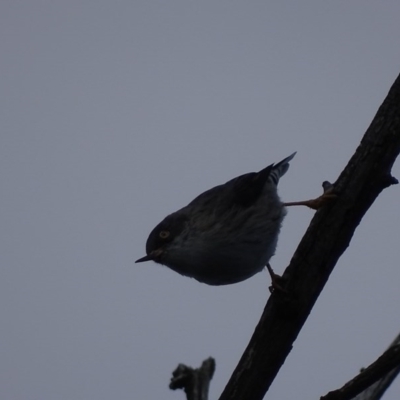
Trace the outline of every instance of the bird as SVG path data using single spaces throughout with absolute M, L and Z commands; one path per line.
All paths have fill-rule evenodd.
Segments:
M 233 284 L 246 280 L 267 267 L 273 282 L 276 276 L 268 263 L 275 252 L 282 223 L 287 212 L 285 206 L 298 205 L 305 205 L 314 209 L 319 208 L 323 201 L 322 197 L 317 199 L 290 203 L 283 203 L 278 196 L 277 189 L 280 178 L 289 170 L 289 163 L 295 156 L 296 152 L 277 163 L 269 165 L 258 172 L 247 173 L 208 190 L 199 195 L 186 206 L 167 216 L 151 231 L 146 243 L 146 256 L 136 260 L 136 263 L 151 261 L 164 265 L 176 272 L 206 284 L 216 286 Z

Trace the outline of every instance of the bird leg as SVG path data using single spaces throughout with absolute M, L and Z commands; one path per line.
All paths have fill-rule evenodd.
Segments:
M 283 278 L 279 275 L 275 274 L 269 262 L 266 266 L 271 278 L 271 285 L 269 289 L 272 294 L 274 291 L 278 291 L 287 294 L 287 292 L 282 286 Z
M 337 195 L 333 193 L 333 185 L 326 181 L 323 184 L 324 192 L 322 195 L 315 199 L 300 201 L 284 203 L 284 206 L 297 206 L 301 205 L 306 206 L 312 209 L 317 210 L 334 199 L 337 198 Z

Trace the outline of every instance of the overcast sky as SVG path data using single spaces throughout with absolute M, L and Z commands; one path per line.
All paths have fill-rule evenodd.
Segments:
M 280 182 L 280 195 L 286 202 L 319 196 L 323 180 L 335 181 L 349 159 L 400 70 L 400 1 L 295 1 L 281 2 L 255 1 L 20 1 L 2 0 L 0 7 L 0 141 L 1 206 L 0 351 L 0 398 L 8 400 L 68 400 L 183 399 L 185 395 L 168 390 L 171 373 L 180 362 L 197 367 L 208 356 L 216 357 L 217 369 L 211 385 L 210 400 L 219 396 L 248 342 L 269 295 L 267 273 L 261 273 L 240 284 L 211 288 L 153 263 L 133 264 L 144 255 L 147 235 L 158 222 L 203 191 L 243 173 L 258 170 L 297 151 L 288 173 Z M 377 357 L 400 331 L 400 305 L 399 187 L 391 187 L 380 196 L 361 223 L 347 251 L 340 260 L 267 397 L 280 400 L 315 399 L 346 382 Z M 292 208 L 285 219 L 273 265 L 278 274 L 284 270 L 313 215 L 311 209 Z M 400 385 L 398 380 L 386 395 L 387 400 L 399 399 Z M 400 162 L 395 163 L 393 174 L 400 178 Z

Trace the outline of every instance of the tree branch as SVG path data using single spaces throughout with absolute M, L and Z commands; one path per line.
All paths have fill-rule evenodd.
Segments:
M 381 378 L 379 380 L 372 384 L 366 389 L 351 400 L 379 400 L 400 372 L 400 361 L 396 368 L 394 368 L 387 373 Z M 400 346 L 400 333 L 391 344 L 389 349 L 396 346 Z
M 394 369 L 399 369 L 400 361 L 400 345 L 395 345 L 387 350 L 373 363 L 341 388 L 330 392 L 326 395 L 321 397 L 321 400 L 350 400 L 382 378 Z
M 390 174 L 392 166 L 400 151 L 400 75 L 396 80 L 364 136 L 358 148 L 334 185 L 334 192 L 338 194 L 337 200 L 323 207 L 316 213 L 307 230 L 282 278 L 285 283 L 285 289 L 290 295 L 286 296 L 281 292 L 275 292 L 270 296 L 254 334 L 231 378 L 219 400 L 261 400 L 264 396 L 290 351 L 294 342 L 339 258 L 348 246 L 357 226 L 366 212 L 383 189 L 398 182 Z
M 211 357 L 202 362 L 201 368 L 194 369 L 185 365 L 181 364 L 173 371 L 171 381 L 169 386 L 171 390 L 184 389 L 187 399 L 188 400 L 207 400 L 208 397 L 209 385 L 215 370 L 215 360 Z

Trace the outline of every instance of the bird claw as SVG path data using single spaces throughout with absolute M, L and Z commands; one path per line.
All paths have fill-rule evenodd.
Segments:
M 276 291 L 281 293 L 288 294 L 288 292 L 283 288 L 282 284 L 285 280 L 279 275 L 274 272 L 269 262 L 266 266 L 267 269 L 271 278 L 271 286 L 269 286 L 269 290 L 271 294 L 272 293 Z
M 315 199 L 314 199 L 303 201 L 284 203 L 285 206 L 288 206 L 303 205 L 315 210 L 317 210 L 338 197 L 333 191 L 334 191 L 334 189 L 333 185 L 326 181 L 323 184 L 324 192 L 322 195 Z
M 304 202 L 304 206 L 305 205 L 312 209 L 317 210 L 326 204 L 333 200 L 337 198 L 337 195 L 333 193 L 328 193 L 328 191 L 315 199 L 309 200 Z

